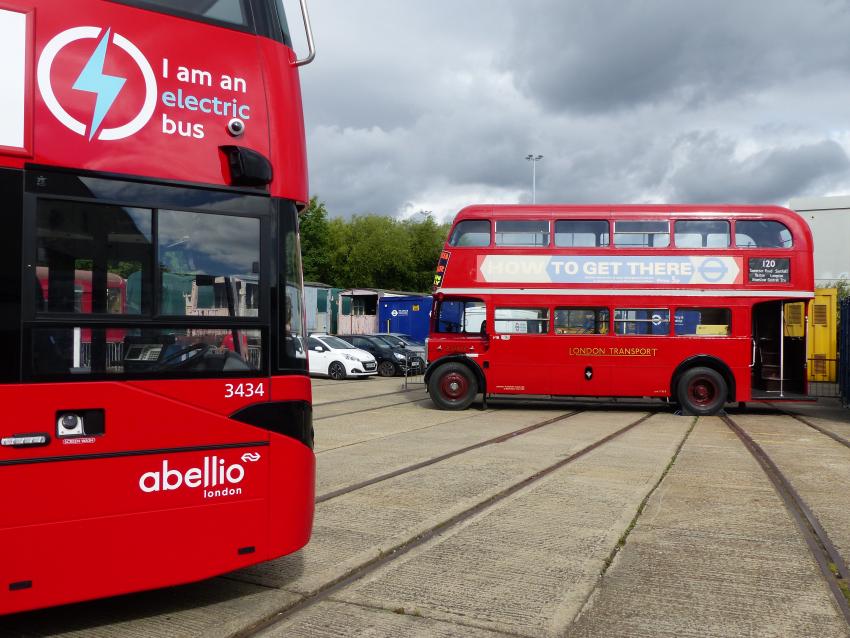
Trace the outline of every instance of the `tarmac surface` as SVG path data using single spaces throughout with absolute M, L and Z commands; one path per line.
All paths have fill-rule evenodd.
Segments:
M 0 618 L 0 637 L 210 637 L 467 636 L 814 636 L 850 638 L 850 608 L 834 594 L 846 585 L 822 571 L 815 552 L 766 471 L 721 418 L 679 416 L 662 403 L 489 402 L 458 413 L 434 409 L 422 386 L 403 391 L 401 379 L 372 378 L 347 381 L 313 380 L 317 465 L 317 503 L 313 537 L 306 548 L 295 554 L 200 583 Z M 753 404 L 728 415 L 768 454 L 822 526 L 845 563 L 850 557 L 850 411 L 828 399 L 816 404 Z

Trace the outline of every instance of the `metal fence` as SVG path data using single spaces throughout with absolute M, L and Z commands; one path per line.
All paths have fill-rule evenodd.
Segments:
M 821 356 L 814 356 L 813 358 L 809 358 L 807 370 L 809 379 L 808 384 L 808 395 L 812 397 L 831 398 L 839 397 L 838 373 L 840 368 L 838 359 L 827 359 Z
M 425 360 L 417 356 L 411 357 L 406 355 L 403 387 L 405 390 L 419 388 L 424 386 L 424 374 L 426 367 Z M 413 365 L 415 358 L 417 361 L 418 365 Z

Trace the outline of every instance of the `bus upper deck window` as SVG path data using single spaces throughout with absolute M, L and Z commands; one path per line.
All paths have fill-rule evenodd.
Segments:
M 737 221 L 735 230 L 736 246 L 740 248 L 789 248 L 793 246 L 793 239 L 790 231 L 783 223 L 776 221 Z
M 674 223 L 675 232 L 674 236 L 676 246 L 680 248 L 725 248 L 730 246 L 730 225 L 728 221 L 722 220 L 695 220 L 691 221 L 679 220 Z
M 606 247 L 610 244 L 609 225 L 608 220 L 557 220 L 555 224 L 555 246 L 562 247 Z
M 616 246 L 626 248 L 658 248 L 670 246 L 670 230 L 668 221 L 614 221 L 614 241 Z
M 449 241 L 450 246 L 459 247 L 481 247 L 490 245 L 490 222 L 486 220 L 465 220 L 458 223 L 455 227 Z
M 496 222 L 496 246 L 536 247 L 549 246 L 549 221 L 533 220 L 512 221 L 505 220 Z

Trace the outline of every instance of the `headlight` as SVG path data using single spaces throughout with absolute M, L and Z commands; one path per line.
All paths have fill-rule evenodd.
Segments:
M 395 358 L 399 360 L 405 360 L 405 356 L 402 354 L 398 353 L 394 353 Z

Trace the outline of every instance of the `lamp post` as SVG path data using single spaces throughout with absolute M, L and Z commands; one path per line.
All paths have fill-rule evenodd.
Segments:
M 539 154 L 536 155 L 532 153 L 533 154 L 528 154 L 525 159 L 532 162 L 533 171 L 532 169 L 533 176 L 532 204 L 536 204 L 536 163 L 544 158 Z

